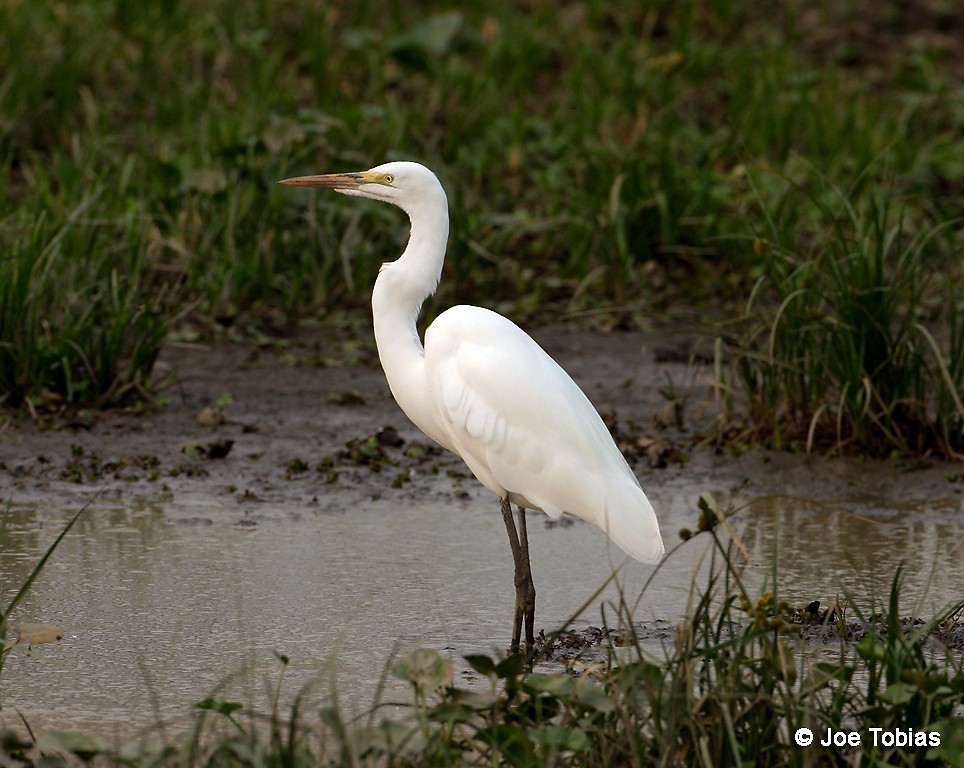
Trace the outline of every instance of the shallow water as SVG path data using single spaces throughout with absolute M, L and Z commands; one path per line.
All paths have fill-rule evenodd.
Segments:
M 61 643 L 12 651 L 0 679 L 0 725 L 16 719 L 15 710 L 40 725 L 183 722 L 192 704 L 223 686 L 223 697 L 263 703 L 279 671 L 274 651 L 290 657 L 284 688 L 292 694 L 313 681 L 324 699 L 334 683 L 340 702 L 358 710 L 371 702 L 391 652 L 424 646 L 448 652 L 457 660 L 462 654 L 501 652 L 507 645 L 513 597 L 510 556 L 497 503 L 481 494 L 452 501 L 376 500 L 341 511 L 290 511 L 259 505 L 256 516 L 245 515 L 235 503 L 200 505 L 189 514 L 152 507 L 134 509 L 95 503 L 65 540 L 12 620 L 56 624 L 66 632 Z M 925 616 L 964 594 L 964 562 L 960 500 L 921 502 L 901 508 L 874 498 L 831 504 L 781 497 L 756 499 L 730 523 L 749 553 L 748 579 L 758 586 L 770 577 L 774 554 L 780 566 L 782 596 L 797 604 L 852 593 L 863 606 L 885 600 L 894 565 L 907 563 L 902 610 Z M 635 602 L 653 568 L 625 560 L 599 530 L 582 523 L 547 526 L 541 513 L 530 513 L 529 533 L 538 598 L 537 625 L 549 631 L 566 621 L 623 562 L 617 578 L 628 599 Z M 8 601 L 71 513 L 15 506 L 0 512 L 0 599 Z M 697 539 L 667 559 L 639 601 L 634 614 L 636 622 L 673 622 L 683 616 L 692 578 L 707 547 Z M 652 497 L 668 546 L 675 545 L 679 528 L 694 525 L 696 496 Z M 580 621 L 599 624 L 602 603 L 618 595 L 611 583 L 583 614 Z

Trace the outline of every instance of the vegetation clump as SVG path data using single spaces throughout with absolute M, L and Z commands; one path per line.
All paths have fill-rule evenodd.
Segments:
M 914 234 L 905 209 L 896 207 L 890 200 L 868 200 L 860 210 L 841 191 L 808 189 L 791 183 L 785 197 L 768 216 L 766 229 L 754 243 L 762 255 L 761 271 L 741 316 L 723 337 L 718 382 L 725 399 L 723 421 L 745 419 L 746 430 L 729 438 L 752 438 L 778 446 L 828 447 L 839 453 L 854 449 L 877 454 L 919 455 L 934 452 L 950 457 L 964 454 L 964 265 L 947 230 L 961 224 L 953 222 Z

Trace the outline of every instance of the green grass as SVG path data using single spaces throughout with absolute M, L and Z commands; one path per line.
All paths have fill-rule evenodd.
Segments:
M 950 457 L 964 452 L 964 313 L 964 268 L 950 230 L 964 221 L 933 223 L 907 221 L 914 214 L 890 196 L 867 196 L 857 202 L 841 190 L 788 183 L 784 198 L 766 212 L 766 225 L 753 245 L 760 251 L 762 271 L 734 331 L 723 336 L 731 364 L 719 378 L 720 389 L 726 393 L 723 420 L 730 427 L 746 413 L 749 433 L 777 445 L 818 446 L 907 455 L 938 452 Z
M 109 402 L 144 387 L 164 332 L 185 313 L 229 324 L 243 318 L 274 325 L 347 307 L 361 311 L 379 264 L 401 251 L 406 230 L 397 212 L 377 205 L 348 205 L 335 195 L 293 195 L 274 184 L 289 174 L 364 168 L 390 158 L 415 158 L 434 167 L 450 194 L 452 222 L 449 264 L 432 313 L 456 300 L 487 304 L 523 320 L 566 315 L 597 318 L 604 326 L 648 325 L 694 314 L 717 319 L 737 315 L 772 257 L 751 247 L 756 232 L 781 246 L 827 219 L 773 216 L 779 232 L 768 232 L 768 214 L 787 197 L 776 184 L 751 183 L 766 166 L 801 183 L 830 180 L 860 212 L 885 189 L 897 188 L 905 243 L 941 227 L 938 274 L 927 290 L 941 292 L 960 253 L 960 225 L 948 224 L 964 207 L 964 101 L 953 55 L 898 33 L 907 26 L 952 24 L 932 2 L 917 10 L 892 1 L 873 7 L 880 39 L 854 47 L 864 8 L 788 2 L 763 19 L 749 0 L 668 2 L 467 3 L 460 6 L 368 0 L 354 3 L 176 0 L 147 4 L 92 0 L 81 4 L 5 3 L 0 10 L 0 279 L 5 295 L 0 330 L 0 397 L 12 405 L 47 392 L 72 402 Z M 957 353 L 939 329 L 928 328 L 946 359 Z
M 161 288 L 142 290 L 137 281 L 147 278 L 146 255 L 142 240 L 144 223 L 137 213 L 114 218 L 103 189 L 88 188 L 75 206 L 69 209 L 48 186 L 37 192 L 37 217 L 24 221 L 8 219 L 0 225 L 9 237 L 0 265 L 0 399 L 16 404 L 28 399 L 34 408 L 67 402 L 120 403 L 143 395 L 169 324 L 166 292 Z
M 93 502 L 99 494 L 95 494 L 89 501 L 82 506 L 66 524 L 60 533 L 51 544 L 13 596 L 6 605 L 0 604 L 0 675 L 2 675 L 3 667 L 7 654 L 16 646 L 16 641 L 12 642 L 7 640 L 10 616 L 16 607 L 24 598 L 42 572 L 48 560 L 53 554 L 63 539 L 69 532 L 81 516 Z M 4 749 L 0 746 L 0 756 Z M 0 709 L 2 709 L 2 700 L 0 700 Z

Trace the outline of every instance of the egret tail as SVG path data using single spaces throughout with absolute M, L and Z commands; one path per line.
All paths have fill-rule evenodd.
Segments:
M 606 505 L 605 518 L 600 525 L 614 543 L 632 557 L 644 563 L 656 563 L 665 551 L 654 510 L 644 492 L 633 482 L 627 481 L 621 485 L 617 492 L 610 494 Z

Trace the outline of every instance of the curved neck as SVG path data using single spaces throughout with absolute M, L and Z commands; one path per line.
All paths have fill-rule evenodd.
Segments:
M 423 301 L 435 291 L 441 275 L 448 235 L 448 213 L 445 195 L 440 185 L 436 194 L 424 197 L 407 209 L 412 224 L 407 248 L 396 261 L 382 265 L 372 293 L 372 303 L 375 338 L 380 360 L 393 395 L 401 407 L 420 428 L 425 429 L 419 422 L 420 404 L 424 396 L 424 350 L 417 331 L 416 322 Z

